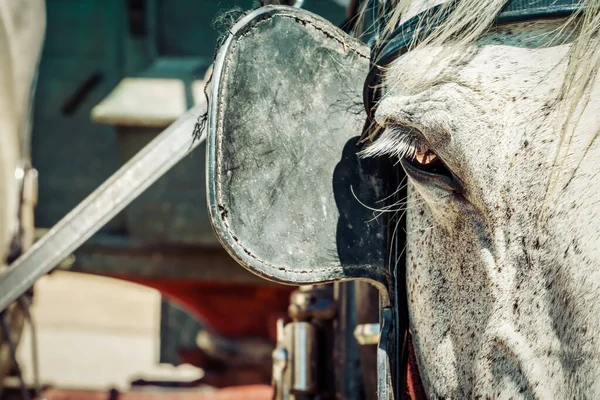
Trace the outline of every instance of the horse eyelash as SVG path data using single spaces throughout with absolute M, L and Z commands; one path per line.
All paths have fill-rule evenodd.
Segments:
M 385 127 L 385 131 L 374 142 L 359 153 L 359 156 L 364 158 L 369 157 L 387 156 L 398 159 L 407 158 L 412 159 L 416 156 L 417 152 L 425 152 L 429 147 L 421 137 L 421 134 L 417 132 L 413 129 L 397 125 Z

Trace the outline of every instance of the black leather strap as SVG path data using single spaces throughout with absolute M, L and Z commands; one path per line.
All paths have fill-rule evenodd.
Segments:
M 453 0 L 450 4 L 446 3 L 433 7 L 419 14 L 400 25 L 383 41 L 374 41 L 371 51 L 371 67 L 364 84 L 363 93 L 364 104 L 369 120 L 373 117 L 376 105 L 380 94 L 378 88 L 381 81 L 381 70 L 395 59 L 407 52 L 409 44 L 424 39 L 445 21 L 460 0 Z M 512 0 L 505 5 L 496 20 L 495 25 L 501 25 L 515 22 L 545 18 L 567 17 L 581 10 L 582 0 Z M 421 22 L 425 20 L 429 22 L 425 27 Z M 381 20 L 386 20 L 384 15 Z

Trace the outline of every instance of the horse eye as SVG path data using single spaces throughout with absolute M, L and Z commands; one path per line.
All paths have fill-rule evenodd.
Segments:
M 433 174 L 448 176 L 453 176 L 444 164 L 441 159 L 436 153 L 429 149 L 425 148 L 421 148 L 417 149 L 413 155 L 405 158 L 411 165 L 420 170 Z
M 414 155 L 413 160 L 417 164 L 422 166 L 426 166 L 433 163 L 434 162 L 438 159 L 438 157 L 433 151 L 429 150 L 417 150 Z

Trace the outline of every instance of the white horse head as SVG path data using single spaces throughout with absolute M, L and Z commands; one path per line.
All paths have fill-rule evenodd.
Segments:
M 376 121 L 386 129 L 362 154 L 399 156 L 408 178 L 406 277 L 411 330 L 425 388 L 432 398 L 600 398 L 600 140 L 600 83 L 596 76 L 600 63 L 599 0 L 587 1 L 587 13 L 570 19 L 539 20 L 489 28 L 504 1 L 464 1 L 435 36 L 394 61 L 384 74 L 384 94 L 376 110 Z M 431 1 L 400 2 L 413 11 L 431 6 Z

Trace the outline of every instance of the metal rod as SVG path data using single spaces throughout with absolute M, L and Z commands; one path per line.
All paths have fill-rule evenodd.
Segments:
M 391 308 L 381 308 L 381 332 L 377 352 L 377 382 L 378 400 L 392 400 L 395 398 L 393 390 L 392 375 L 392 368 L 390 354 L 393 351 L 392 346 L 392 338 L 390 337 L 392 333 L 393 315 Z
M 206 112 L 206 101 L 191 109 L 160 134 L 60 221 L 25 253 L 14 262 L 0 278 L 0 311 L 4 310 L 22 295 L 42 276 L 50 271 L 142 193 L 146 189 L 206 138 L 204 131 L 200 140 L 193 140 L 192 136 L 198 117 Z

